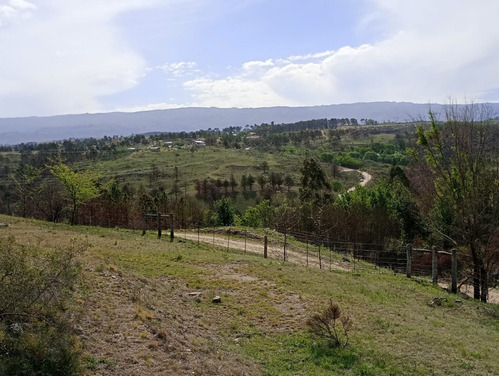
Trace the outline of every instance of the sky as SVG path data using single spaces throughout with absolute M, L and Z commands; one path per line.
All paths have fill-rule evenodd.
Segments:
M 302 106 L 381 101 L 428 103 L 446 103 L 450 101 L 499 102 L 499 0 L 166 0 L 0 0 L 0 117 L 42 116 L 67 114 L 146 110 L 185 107 L 237 107 Z

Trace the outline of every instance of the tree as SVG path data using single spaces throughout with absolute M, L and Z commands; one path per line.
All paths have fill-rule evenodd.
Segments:
M 246 211 L 244 216 L 242 219 L 242 224 L 246 226 L 250 226 L 255 228 L 260 227 L 267 227 L 274 217 L 275 213 L 274 208 L 270 204 L 269 200 L 264 200 L 254 207 L 249 207 Z
M 250 191 L 252 191 L 252 187 L 255 182 L 255 177 L 250 174 L 248 174 L 246 178 L 246 182 L 249 187 Z
M 215 214 L 213 219 L 215 226 L 228 226 L 233 225 L 236 214 L 233 207 L 231 200 L 227 197 L 223 197 L 223 198 L 215 202 Z
M 91 170 L 81 171 L 73 171 L 59 159 L 55 161 L 55 164 L 46 166 L 49 170 L 61 183 L 66 188 L 67 194 L 67 198 L 71 201 L 72 207 L 70 224 L 74 225 L 76 221 L 77 212 L 80 205 L 89 200 L 98 197 L 100 193 L 97 184 L 99 176 L 96 172 Z
M 224 188 L 225 193 L 227 196 L 229 185 L 230 187 L 230 183 L 229 180 L 225 179 L 223 182 L 223 184 L 222 184 Z
M 295 183 L 295 182 L 292 176 L 288 174 L 287 174 L 284 179 L 284 182 L 287 187 L 288 191 L 289 193 L 291 188 Z
M 241 177 L 240 184 L 243 189 L 243 191 L 246 191 L 247 181 L 247 175 L 245 174 L 244 173 Z
M 35 198 L 40 196 L 38 194 L 37 180 L 41 177 L 42 170 L 26 164 L 21 163 L 16 170 L 15 174 L 11 175 L 11 178 L 14 182 L 15 191 L 19 197 L 19 204 L 22 218 L 30 215 L 33 209 Z
M 412 151 L 412 157 L 424 160 L 432 175 L 434 183 L 434 201 L 430 215 L 433 233 L 449 246 L 462 247 L 467 250 L 472 259 L 474 298 L 486 302 L 488 290 L 488 269 L 492 261 L 496 262 L 498 258 L 498 246 L 492 252 L 491 245 L 492 234 L 498 233 L 498 124 L 492 124 L 483 108 L 469 104 L 460 108 L 451 104 L 447 109 L 447 121 L 440 129 L 433 115 L 430 111 L 430 129 L 425 131 L 423 126 L 417 127 L 418 149 Z
M 260 168 L 261 169 L 262 169 L 264 174 L 266 173 L 269 168 L 269 165 L 267 161 L 262 161 L 259 166 Z
M 230 183 L 232 193 L 234 193 L 235 189 L 238 185 L 237 181 L 236 180 L 233 175 L 234 174 L 231 174 L 229 183 Z
M 264 190 L 265 185 L 267 182 L 267 180 L 265 176 L 263 175 L 259 175 L 257 178 L 257 182 L 259 185 L 261 189 L 261 191 Z
M 301 169 L 302 176 L 301 181 L 302 188 L 300 190 L 300 196 L 303 201 L 307 201 L 312 199 L 316 201 L 328 200 L 330 197 L 329 191 L 330 193 L 331 188 L 319 163 L 315 158 L 307 158 L 303 161 L 303 165 Z

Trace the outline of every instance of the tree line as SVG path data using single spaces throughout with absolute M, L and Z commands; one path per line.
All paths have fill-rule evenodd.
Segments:
M 490 278 L 498 271 L 498 121 L 492 121 L 483 108 L 472 105 L 460 110 L 450 105 L 444 122 L 438 122 L 430 112 L 429 122 L 416 124 L 412 137 L 399 137 L 392 146 L 374 144 L 334 157 L 327 149 L 313 156 L 305 156 L 300 167 L 300 183 L 291 176 L 270 170 L 265 160 L 259 167 L 262 172 L 258 177 L 248 173 L 217 179 L 202 176 L 195 181 L 195 196 L 180 190 L 179 170 L 175 168 L 171 191 L 160 185 L 134 188 L 129 185 L 103 179 L 97 170 L 76 170 L 71 167 L 73 160 L 67 154 L 53 155 L 23 150 L 18 167 L 8 175 L 11 179 L 9 189 L 2 192 L 1 208 L 4 213 L 74 224 L 140 228 L 144 212 L 174 213 L 176 227 L 245 225 L 255 227 L 270 227 L 282 232 L 301 231 L 348 241 L 382 244 L 396 252 L 402 252 L 402 245 L 410 243 L 428 247 L 434 246 L 447 250 L 456 248 L 469 262 L 475 298 L 486 301 Z M 405 163 L 393 163 L 386 179 L 379 179 L 370 187 L 359 187 L 348 193 L 326 177 L 323 166 L 334 168 L 343 157 L 367 159 L 394 154 L 407 148 Z M 239 213 L 234 206 L 235 195 L 255 193 L 256 204 Z M 228 137 L 237 137 L 231 132 L 223 132 Z M 66 142 L 65 150 L 71 150 L 70 144 Z M 289 189 L 298 184 L 299 190 Z

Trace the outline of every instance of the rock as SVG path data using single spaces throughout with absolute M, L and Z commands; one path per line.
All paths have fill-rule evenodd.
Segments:
M 199 297 L 201 294 L 201 292 L 191 292 L 190 291 L 189 296 Z
M 349 258 L 345 257 L 344 257 L 341 259 L 345 262 L 351 262 L 351 260 Z
M 8 227 L 9 225 L 5 223 L 0 223 L 0 227 Z
M 75 325 L 73 328 L 74 333 L 77 335 L 82 335 L 84 332 L 83 327 L 80 325 Z
M 212 303 L 221 303 L 221 298 L 220 296 L 216 296 L 212 299 Z
M 446 298 L 440 298 L 436 297 L 431 300 L 432 301 L 428 303 L 428 305 L 434 307 L 443 305 L 442 304 L 442 302 L 445 302 L 449 300 Z

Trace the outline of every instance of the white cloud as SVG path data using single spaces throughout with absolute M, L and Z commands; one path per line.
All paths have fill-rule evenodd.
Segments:
M 11 15 L 10 22 L 0 29 L 0 44 L 4 52 L 0 61 L 0 100 L 3 104 L 1 116 L 23 116 L 28 114 L 45 115 L 58 113 L 93 112 L 101 110 L 98 97 L 116 93 L 134 87 L 145 71 L 146 65 L 142 57 L 128 47 L 114 23 L 114 19 L 119 13 L 143 6 L 147 2 L 136 0 L 79 1 L 75 0 L 46 0 L 37 6 L 22 0 L 11 0 L 8 5 L 17 11 Z M 32 12 L 30 18 L 23 17 L 26 11 Z
M 202 72 L 197 68 L 197 63 L 190 61 L 188 62 L 182 62 L 166 63 L 161 66 L 158 66 L 157 68 L 172 76 L 176 78 L 191 76 Z
M 0 27 L 4 26 L 10 22 L 16 19 L 21 18 L 26 18 L 30 16 L 32 11 L 38 8 L 33 4 L 24 0 L 10 0 L 3 4 L 0 2 Z
M 239 73 L 223 79 L 204 78 L 186 82 L 185 87 L 193 94 L 193 105 L 232 107 L 285 105 L 307 105 L 365 101 L 411 101 L 425 103 L 429 101 L 443 103 L 451 96 L 460 100 L 467 97 L 477 100 L 498 100 L 498 4 L 496 0 L 487 0 L 482 2 L 453 0 L 406 2 L 404 6 L 397 0 L 374 0 L 375 11 L 362 21 L 362 27 L 369 28 L 383 23 L 382 37 L 377 42 L 356 47 L 347 46 L 335 51 L 328 51 L 276 60 L 254 61 L 243 64 Z

